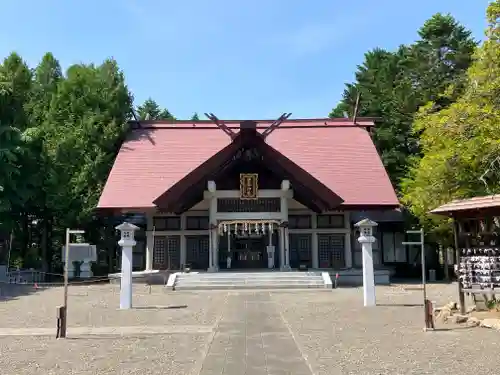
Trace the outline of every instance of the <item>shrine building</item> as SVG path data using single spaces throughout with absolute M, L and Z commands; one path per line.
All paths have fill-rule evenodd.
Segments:
M 355 222 L 367 217 L 379 223 L 373 256 L 376 269 L 409 259 L 404 246 L 400 245 L 404 231 L 393 223 L 401 222 L 398 199 L 371 138 L 371 129 L 376 125 L 372 119 L 359 118 L 354 122 L 349 119 L 289 119 L 285 114 L 277 120 L 239 121 L 222 121 L 211 115 L 211 121 L 143 121 L 134 124 L 117 156 L 99 201 L 97 209 L 114 214 L 141 214 L 144 218 L 143 238 L 134 249 L 134 270 L 181 270 L 186 265 L 195 270 L 220 271 L 227 269 L 269 269 L 284 270 L 300 268 L 335 270 L 353 270 L 361 268 L 361 248 L 356 239 Z M 384 226 L 384 217 L 398 217 L 386 220 L 388 224 Z

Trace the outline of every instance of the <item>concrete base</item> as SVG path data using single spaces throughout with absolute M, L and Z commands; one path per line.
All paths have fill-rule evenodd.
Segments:
M 166 285 L 169 275 L 178 271 L 149 270 L 143 271 L 136 271 L 132 272 L 132 282 L 135 284 L 143 284 Z M 120 284 L 121 277 L 121 273 L 115 273 L 111 274 L 107 274 L 111 284 Z
M 348 269 L 346 270 L 332 271 L 328 271 L 333 279 L 334 281 L 338 273 L 337 285 L 342 286 L 361 286 L 363 283 L 363 276 L 362 269 Z M 390 278 L 391 274 L 390 270 L 374 270 L 375 285 L 388 285 L 391 283 Z
M 308 269 L 309 272 L 313 272 L 317 271 L 330 273 L 329 274 L 333 283 L 335 283 L 336 274 L 338 274 L 337 285 L 342 286 L 362 286 L 362 269 L 349 269 L 336 271 L 327 269 Z M 143 271 L 136 271 L 132 273 L 133 283 L 160 285 L 166 285 L 170 275 L 180 272 L 177 270 L 147 270 Z M 375 284 L 380 285 L 389 285 L 391 273 L 390 270 L 375 270 Z M 291 271 L 293 269 L 281 270 L 271 269 L 243 270 L 232 269 L 230 270 L 220 270 L 217 272 L 209 272 L 223 274 L 229 272 L 239 272 L 246 273 L 250 272 L 263 273 L 277 273 Z M 110 283 L 115 284 L 120 284 L 121 273 L 115 273 L 113 274 L 109 274 Z M 197 271 L 193 271 L 190 273 L 200 273 Z

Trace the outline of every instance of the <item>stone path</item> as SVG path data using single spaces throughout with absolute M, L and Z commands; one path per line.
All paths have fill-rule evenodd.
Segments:
M 307 375 L 313 374 L 294 338 L 292 333 L 276 305 L 271 299 L 269 294 L 257 293 L 243 295 L 239 298 L 233 298 L 226 304 L 221 319 L 217 324 L 215 332 L 208 345 L 207 351 L 200 361 L 201 366 L 199 375 L 227 374 L 232 375 L 280 375 L 284 374 Z M 194 369 L 197 374 L 198 369 Z
M 440 324 L 435 332 L 423 332 L 422 291 L 412 286 L 377 287 L 377 308 L 363 308 L 362 289 L 344 288 L 331 291 L 215 291 L 166 293 L 162 287 L 151 290 L 136 288 L 133 310 L 118 310 L 118 294 L 108 286 L 76 287 L 70 293 L 70 316 L 67 340 L 55 340 L 55 308 L 60 302 L 62 292 L 59 288 L 0 302 L 0 365 L 2 375 L 116 375 L 179 375 L 242 374 L 355 375 L 430 375 L 450 373 L 498 373 L 498 366 L 495 361 L 500 343 L 500 336 L 497 331 L 481 328 L 471 328 Z M 456 285 L 429 285 L 427 293 L 440 306 L 456 298 Z

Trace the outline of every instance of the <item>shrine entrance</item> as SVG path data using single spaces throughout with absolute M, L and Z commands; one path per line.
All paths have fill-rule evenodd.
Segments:
M 231 256 L 233 260 L 232 268 L 239 269 L 247 269 L 268 268 L 268 256 L 266 247 L 267 245 L 266 236 L 260 235 L 261 236 L 246 237 L 233 236 L 234 245 L 231 250 Z
M 271 269 L 279 267 L 279 254 L 276 250 L 278 242 L 278 233 L 280 226 L 280 222 L 276 220 L 233 220 L 229 221 L 221 221 L 218 225 L 219 238 L 218 257 L 219 269 Z

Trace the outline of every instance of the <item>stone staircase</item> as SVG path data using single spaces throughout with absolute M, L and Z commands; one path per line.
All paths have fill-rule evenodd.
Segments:
M 276 271 L 274 272 L 228 272 L 206 273 L 177 273 L 170 276 L 167 287 L 172 287 L 173 290 L 213 290 L 236 289 L 291 289 L 332 288 L 332 282 L 328 272 L 301 272 L 297 271 L 283 272 Z

